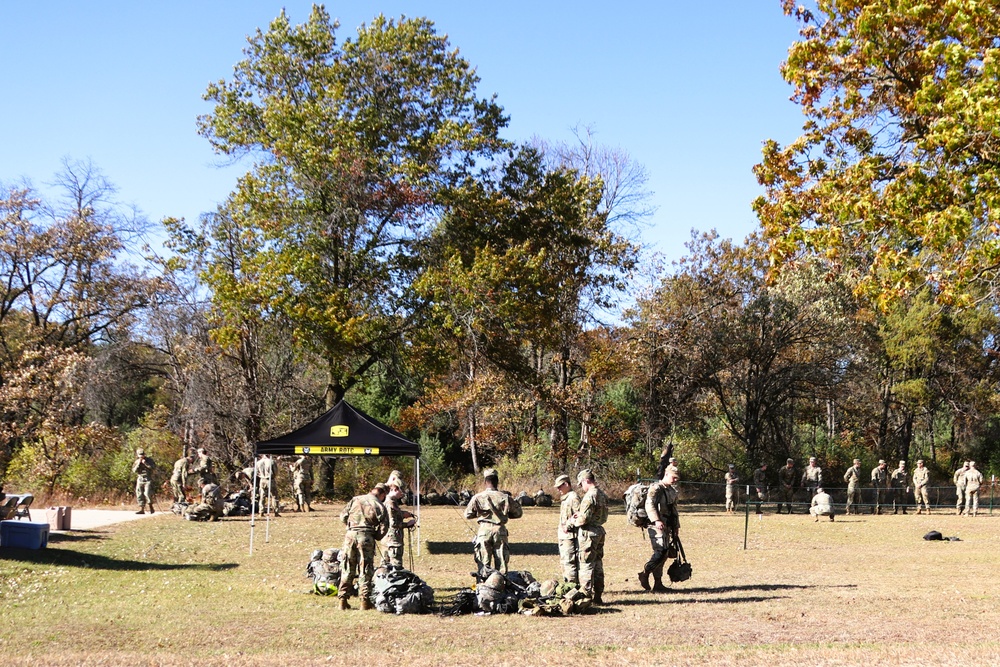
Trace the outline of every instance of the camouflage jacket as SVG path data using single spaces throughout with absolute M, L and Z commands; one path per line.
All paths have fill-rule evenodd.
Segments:
M 186 485 L 186 481 L 189 469 L 189 463 L 187 457 L 183 457 L 176 461 L 173 467 L 171 481 Z
M 807 466 L 805 469 L 801 478 L 801 482 L 803 486 L 810 484 L 821 485 L 822 483 L 822 469 L 818 466 Z
M 292 473 L 294 482 L 304 482 L 311 479 L 311 460 L 306 456 L 301 456 L 288 467 Z
M 766 486 L 766 472 L 763 468 L 759 468 L 754 471 L 753 477 L 753 482 L 755 487 L 762 489 Z
M 888 470 L 884 469 L 880 466 L 877 466 L 871 470 L 871 480 L 874 487 L 886 487 L 888 479 Z
M 580 499 L 578 495 L 575 491 L 570 491 L 562 496 L 560 507 L 560 519 L 557 534 L 557 540 L 563 540 L 572 539 L 575 535 L 570 529 L 572 528 L 571 521 L 573 515 L 577 513 L 580 507 Z
M 134 473 L 140 478 L 150 479 L 155 471 L 156 465 L 152 458 L 146 457 L 142 457 L 136 459 L 132 467 L 132 472 Z
M 797 478 L 797 472 L 794 467 L 790 468 L 785 465 L 778 470 L 778 478 L 780 486 L 784 488 L 793 488 Z
M 464 515 L 468 519 L 476 519 L 478 523 L 489 523 L 497 525 L 502 525 L 506 524 L 510 515 L 510 508 L 512 501 L 508 495 L 498 490 L 488 489 L 473 496 L 466 509 Z
M 856 466 L 851 466 L 846 472 L 844 476 L 844 481 L 848 483 L 848 488 L 851 489 L 856 488 L 861 482 L 860 471 L 860 467 Z
M 954 484 L 959 488 L 964 489 L 966 484 L 965 475 L 969 468 L 963 466 L 963 467 L 958 469 L 954 474 L 953 479 Z
M 678 490 L 674 487 L 661 481 L 650 486 L 647 495 L 645 507 L 648 518 L 651 524 L 661 520 L 666 527 L 676 530 L 679 526 L 679 517 L 677 507 Z
M 384 542 L 385 546 L 403 546 L 403 542 L 404 518 L 402 510 L 398 501 L 392 498 L 388 498 L 384 505 L 386 509 L 388 521 L 388 527 Z
M 967 492 L 973 492 L 978 490 L 982 484 L 984 477 L 979 469 L 971 468 L 964 474 L 965 486 Z
M 929 470 L 925 467 L 916 467 L 912 475 L 912 483 L 914 487 L 919 488 L 929 485 Z
M 356 496 L 348 502 L 341 514 L 341 520 L 347 525 L 348 530 L 369 531 L 373 532 L 378 540 L 383 538 L 388 530 L 389 523 L 387 510 L 374 494 L 369 493 L 362 495 Z
M 581 501 L 574 524 L 579 528 L 584 528 L 590 530 L 595 530 L 606 523 L 608 515 L 608 500 L 606 494 L 599 488 L 595 486 L 586 492 Z
M 728 471 L 725 475 L 725 482 L 728 487 L 733 487 L 739 482 L 739 478 L 737 474 Z
M 909 473 L 905 469 L 901 470 L 897 468 L 890 474 L 890 486 L 893 488 L 904 488 L 908 486 Z

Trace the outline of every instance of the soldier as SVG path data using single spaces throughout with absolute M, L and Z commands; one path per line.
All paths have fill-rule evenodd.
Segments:
M 489 468 L 483 472 L 486 489 L 472 497 L 467 506 L 464 515 L 466 519 L 476 519 L 479 525 L 476 541 L 475 550 L 477 561 L 483 565 L 494 568 L 504 574 L 507 573 L 509 562 L 508 532 L 506 526 L 508 518 L 520 518 L 520 507 L 509 495 L 498 490 L 498 476 L 496 470 Z
M 898 468 L 891 473 L 889 481 L 889 487 L 891 488 L 893 507 L 893 514 L 897 514 L 901 510 L 904 516 L 906 512 L 905 494 L 909 487 L 908 480 L 909 476 L 905 468 L 906 462 L 902 460 L 899 463 Z
M 679 480 L 680 475 L 679 474 L 679 468 L 677 464 L 677 459 L 672 456 L 668 458 L 668 463 L 666 468 L 673 471 Z
M 293 480 L 293 488 L 297 505 L 296 512 L 302 512 L 307 511 L 312 512 L 311 503 L 311 487 L 312 483 L 311 460 L 308 456 L 302 455 L 289 465 L 289 471 L 291 472 Z
M 637 576 L 641 586 L 645 591 L 663 592 L 668 590 L 662 583 L 663 564 L 669 556 L 679 532 L 679 517 L 677 507 L 678 492 L 674 485 L 678 478 L 674 471 L 666 470 L 662 480 L 650 486 L 647 494 L 645 510 L 651 523 L 647 529 L 653 551 L 652 555 Z M 654 586 L 650 589 L 649 578 L 651 573 L 654 578 Z
M 965 497 L 966 486 L 965 475 L 969 468 L 969 462 L 965 461 L 960 469 L 956 470 L 953 476 L 953 481 L 956 487 L 956 493 L 957 497 L 956 506 L 956 514 L 961 515 Z
M 154 513 L 151 494 L 152 478 L 155 471 L 155 463 L 152 459 L 145 456 L 144 449 L 140 448 L 136 450 L 136 458 L 132 467 L 132 472 L 137 475 L 135 490 L 136 499 L 140 509 L 135 514 L 144 514 L 145 505 L 148 504 L 150 515 Z
M 350 591 L 355 579 L 360 575 L 361 579 L 359 590 L 362 610 L 375 609 L 371 597 L 376 542 L 386 535 L 388 528 L 388 514 L 383 503 L 386 497 L 387 487 L 379 482 L 368 494 L 356 496 L 348 502 L 341 514 L 341 519 L 347 527 L 340 557 L 342 565 L 341 579 L 338 591 L 339 610 L 350 610 L 349 601 Z
M 276 476 L 277 470 L 276 464 L 270 455 L 262 453 L 256 464 L 256 470 L 258 485 L 258 508 L 261 515 L 273 508 L 275 517 L 279 517 L 280 502 L 279 502 Z
M 818 466 L 816 457 L 810 457 L 808 464 L 801 478 L 801 483 L 807 490 L 809 499 L 815 496 L 822 483 L 822 469 Z
M 400 505 L 403 497 L 402 482 L 395 470 L 387 482 L 388 490 L 385 505 L 388 517 L 388 529 L 383 541 L 384 550 L 382 566 L 390 565 L 396 568 L 402 569 L 404 548 L 403 537 L 403 531 L 412 527 L 415 523 L 414 515 L 408 511 L 402 510 Z
M 758 499 L 756 513 L 761 514 L 762 512 L 762 503 L 765 499 L 767 486 L 766 481 L 766 476 L 767 464 L 763 463 L 753 474 L 753 481 Z
M 927 514 L 930 514 L 930 509 L 928 491 L 929 471 L 924 465 L 923 460 L 918 460 L 912 476 L 913 491 L 918 514 L 920 514 L 926 509 Z
M 191 465 L 193 464 L 193 458 L 189 456 L 183 456 L 175 462 L 170 480 L 172 490 L 174 498 L 174 503 L 188 503 L 186 492 L 187 479 Z
M 847 491 L 846 514 L 858 514 L 858 509 L 854 506 L 861 503 L 861 461 L 854 458 L 852 467 L 848 468 L 844 476 L 844 481 L 848 483 Z
M 965 506 L 965 512 L 966 516 L 976 516 L 978 511 L 979 491 L 980 487 L 983 482 L 983 474 L 977 469 L 974 460 L 967 463 L 969 467 L 964 476 L 965 484 L 965 495 L 966 499 Z
M 735 500 L 737 492 L 737 486 L 739 479 L 734 464 L 729 464 L 727 473 L 725 475 L 725 485 L 726 499 L 725 504 L 726 512 L 731 513 L 735 512 Z
M 576 492 L 572 490 L 569 476 L 564 474 L 558 476 L 554 483 L 555 487 L 561 495 L 559 526 L 557 530 L 557 540 L 564 581 L 572 583 L 579 583 L 579 559 L 576 526 L 571 523 L 572 517 L 577 514 L 580 506 L 580 499 Z
M 777 513 L 781 514 L 782 502 L 783 500 L 788 509 L 788 514 L 793 514 L 792 505 L 794 498 L 794 485 L 797 478 L 793 459 L 787 458 L 785 467 L 778 470 L 779 488 L 779 497 L 777 507 Z
M 603 604 L 604 576 L 603 562 L 605 535 L 603 525 L 608 519 L 608 500 L 606 495 L 596 484 L 595 476 L 591 470 L 585 469 L 578 473 L 578 483 L 584 494 L 577 513 L 573 516 L 571 522 L 577 529 L 577 540 L 579 552 L 579 581 L 581 589 L 591 596 L 593 604 Z
M 224 503 L 221 489 L 216 483 L 208 483 L 201 488 L 201 500 L 199 504 L 189 506 L 185 511 L 185 519 L 202 521 L 207 519 L 211 521 L 218 521 L 223 514 Z
M 888 482 L 889 475 L 887 469 L 887 463 L 883 460 L 879 460 L 878 464 L 871 472 L 871 480 L 875 494 L 874 503 L 872 510 L 872 514 L 882 514 L 881 506 L 885 499 L 885 492 Z
M 834 521 L 834 513 L 831 496 L 819 487 L 816 494 L 812 497 L 810 508 L 810 513 L 815 517 L 814 521 L 818 521 L 820 516 L 828 516 L 830 521 Z
M 217 483 L 217 479 L 214 472 L 214 461 L 209 455 L 204 447 L 197 448 L 197 460 L 191 472 L 199 475 L 198 483 L 200 488 L 209 483 Z

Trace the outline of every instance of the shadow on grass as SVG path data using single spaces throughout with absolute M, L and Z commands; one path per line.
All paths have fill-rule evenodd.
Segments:
M 70 533 L 50 533 L 48 539 L 48 544 L 59 543 L 69 543 L 100 540 L 105 540 L 109 536 L 105 533 L 96 531 L 74 531 Z
M 0 552 L 0 560 L 16 561 L 29 563 L 114 571 L 183 570 L 222 571 L 237 568 L 237 563 L 214 563 L 192 564 L 161 563 L 153 561 L 141 561 L 112 558 L 60 548 L 48 548 L 36 550 L 4 547 Z
M 650 594 L 649 596 L 641 599 L 631 598 L 614 602 L 612 606 L 619 606 L 623 607 L 649 605 L 672 604 L 732 604 L 762 602 L 788 598 L 791 596 L 747 596 L 720 598 L 704 598 L 700 597 L 678 598 L 667 598 L 657 594 Z
M 510 555 L 523 556 L 558 556 L 558 545 L 554 542 L 517 542 L 509 545 Z M 428 541 L 426 544 L 428 553 L 435 555 L 445 554 L 456 555 L 467 554 L 471 556 L 473 552 L 473 547 L 471 541 L 454 541 L 450 542 L 440 541 Z

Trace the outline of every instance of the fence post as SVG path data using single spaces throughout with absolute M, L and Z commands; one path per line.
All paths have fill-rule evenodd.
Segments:
M 747 550 L 748 531 L 749 519 L 749 507 L 750 489 L 750 485 L 747 485 L 746 490 L 745 514 L 745 530 L 743 550 Z

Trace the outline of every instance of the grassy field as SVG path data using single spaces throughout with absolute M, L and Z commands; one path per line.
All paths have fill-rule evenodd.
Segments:
M 815 523 L 806 515 L 751 517 L 748 550 L 743 550 L 743 516 L 690 510 L 682 515 L 682 533 L 695 576 L 666 594 L 641 593 L 634 575 L 649 554 L 640 530 L 628 527 L 619 506 L 608 522 L 606 605 L 585 616 L 561 618 L 510 616 L 397 616 L 357 610 L 338 612 L 335 599 L 310 595 L 303 573 L 311 549 L 339 546 L 344 532 L 334 505 L 321 506 L 313 515 L 288 514 L 271 522 L 266 542 L 264 523 L 257 523 L 254 554 L 250 556 L 248 519 L 193 524 L 170 514 L 110 528 L 53 535 L 46 551 L 0 549 L 0 665 L 289 665 L 368 664 L 386 660 L 402 665 L 543 665 L 554 664 L 715 665 L 1000 664 L 998 584 L 1000 573 L 1000 517 L 912 516 L 846 517 Z M 421 552 L 414 568 L 444 600 L 471 583 L 470 528 L 455 508 L 423 508 Z M 510 524 L 514 569 L 529 570 L 539 579 L 558 575 L 554 538 L 557 509 L 526 508 L 524 518 Z M 932 529 L 963 538 L 961 542 L 924 542 L 920 536 Z

